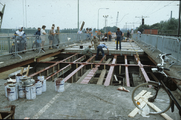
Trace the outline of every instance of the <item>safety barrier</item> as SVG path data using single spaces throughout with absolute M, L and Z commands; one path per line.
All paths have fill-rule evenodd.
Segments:
M 141 42 L 147 45 L 149 45 L 149 46 L 153 53 L 156 49 L 163 53 L 169 53 L 173 54 L 170 56 L 173 58 L 171 62 L 170 61 L 170 66 L 168 67 L 170 67 L 175 64 L 177 64 L 178 65 L 181 60 L 181 42 L 180 38 L 176 37 L 166 36 L 155 35 L 145 34 L 133 34 L 133 39 L 138 42 Z
M 0 56 L 4 56 L 7 55 L 12 54 L 16 57 L 18 54 L 19 53 L 25 52 L 27 51 L 34 50 L 32 49 L 33 43 L 34 45 L 36 41 L 36 37 L 38 36 L 32 35 L 27 36 L 29 35 L 27 35 L 25 39 L 26 43 L 26 49 L 21 51 L 17 50 L 17 48 L 18 44 L 16 39 L 12 39 L 13 36 L 7 36 L 9 37 L 0 36 Z M 83 34 L 71 33 L 61 33 L 59 36 L 59 41 L 60 41 L 59 45 L 60 47 L 62 46 L 66 46 L 66 45 L 74 43 L 83 41 L 89 39 L 87 35 L 88 34 L 82 33 Z M 44 48 L 48 48 L 49 46 L 49 42 L 48 35 L 46 35 L 45 44 L 44 43 Z M 34 47 L 34 49 L 39 49 L 39 51 L 41 47 L 40 44 L 38 48 L 36 45 Z M 56 42 L 56 45 L 54 44 L 55 47 L 57 44 Z M 19 56 L 20 58 L 22 57 L 20 56 Z M 40 51 L 39 52 L 40 54 Z

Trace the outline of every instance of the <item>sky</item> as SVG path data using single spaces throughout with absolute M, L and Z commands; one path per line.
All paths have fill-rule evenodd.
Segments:
M 141 23 L 141 18 L 144 17 L 145 24 L 150 25 L 157 23 L 161 21 L 166 21 L 170 19 L 172 10 L 172 18 L 178 19 L 179 13 L 179 1 L 148 1 L 141 0 L 143 1 L 133 0 L 79 0 L 79 28 L 84 20 L 85 23 L 84 28 L 97 28 L 101 29 L 101 28 L 105 27 L 105 20 L 104 15 L 108 15 L 107 22 L 107 26 L 116 26 L 116 22 L 118 20 L 117 27 L 130 29 L 138 27 Z M 78 28 L 78 0 L 1 0 L 0 2 L 6 5 L 3 18 L 2 28 L 7 28 L 14 29 L 22 24 L 25 28 L 32 27 L 37 28 L 43 26 L 41 25 L 46 25 L 46 29 L 50 29 L 53 23 L 57 27 L 59 25 L 60 29 L 69 28 Z M 2 9 L 2 5 L 0 3 L 0 10 Z M 98 23 L 99 20 L 99 25 Z

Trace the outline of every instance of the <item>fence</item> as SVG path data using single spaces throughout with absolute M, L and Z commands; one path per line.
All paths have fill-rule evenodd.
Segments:
M 152 51 L 153 53 L 156 49 L 163 53 L 169 53 L 173 54 L 170 56 L 173 58 L 170 64 L 172 64 L 168 67 L 170 67 L 175 64 L 179 64 L 179 63 L 181 60 L 181 42 L 180 38 L 176 37 L 166 36 L 155 35 L 141 34 L 133 34 L 134 41 L 135 40 L 139 42 L 142 42 L 150 46 L 150 48 Z
M 15 56 L 15 58 L 18 54 L 19 53 L 27 51 L 33 50 L 32 47 L 32 46 L 36 39 L 36 36 L 32 35 L 28 35 L 30 36 L 26 36 L 26 50 L 19 51 L 15 48 L 17 48 L 17 43 L 16 41 L 18 40 L 12 39 L 12 35 L 10 38 L 10 36 L 6 37 L 1 36 L 0 39 L 0 56 L 6 56 L 4 55 L 14 54 Z M 87 34 L 83 34 L 69 33 L 62 33 L 59 35 L 59 39 L 60 41 L 59 46 L 61 46 L 73 43 L 82 41 L 88 39 Z M 44 47 L 45 48 L 49 47 L 49 42 L 48 35 L 46 35 L 46 37 Z M 13 50 L 12 50 L 13 46 L 15 47 L 13 52 Z M 42 47 L 38 47 L 40 51 L 40 49 Z M 21 57 L 20 55 L 19 57 Z

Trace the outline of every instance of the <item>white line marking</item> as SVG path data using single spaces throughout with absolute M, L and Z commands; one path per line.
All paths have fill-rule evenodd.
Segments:
M 49 102 L 49 103 L 46 104 L 37 114 L 33 116 L 34 117 L 30 119 L 37 119 L 50 107 L 55 101 L 62 93 L 57 93 L 59 94 L 55 95 L 56 96 L 52 98 Z M 70 85 L 71 84 L 68 84 L 64 87 L 68 88 Z

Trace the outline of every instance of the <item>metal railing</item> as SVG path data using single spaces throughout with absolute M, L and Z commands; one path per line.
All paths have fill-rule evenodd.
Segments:
M 36 43 L 36 37 L 38 36 L 33 35 L 29 35 L 28 37 L 27 35 L 25 39 L 26 43 L 26 50 L 24 50 L 20 51 L 16 49 L 17 46 L 16 41 L 17 41 L 16 39 L 12 39 L 13 36 L 0 36 L 0 57 L 3 56 L 13 54 L 15 55 L 15 58 L 19 52 L 20 53 L 28 51 L 33 50 L 32 48 L 32 44 L 33 45 L 35 41 Z M 61 33 L 59 36 L 59 42 L 60 40 L 59 46 L 62 47 L 60 46 L 65 46 L 69 44 L 72 44 L 78 42 L 82 42 L 80 41 L 84 42 L 82 41 L 87 40 L 89 39 L 87 35 L 88 34 L 81 33 L 83 34 L 71 33 Z M 46 35 L 45 43 L 44 44 L 44 48 L 48 48 L 49 46 L 49 42 L 48 35 Z M 41 49 L 41 44 L 40 46 L 36 49 Z M 56 45 L 54 44 L 55 47 L 57 44 L 56 42 Z
M 158 50 L 163 53 L 171 53 L 172 55 L 171 54 L 172 59 L 170 63 L 170 66 L 169 67 L 173 66 L 174 64 L 176 65 L 180 65 L 181 59 L 181 42 L 180 38 L 176 37 L 166 36 L 155 35 L 145 34 L 133 34 L 133 39 L 136 41 L 141 42 L 147 45 L 149 45 L 149 47 L 153 53 L 156 50 Z

